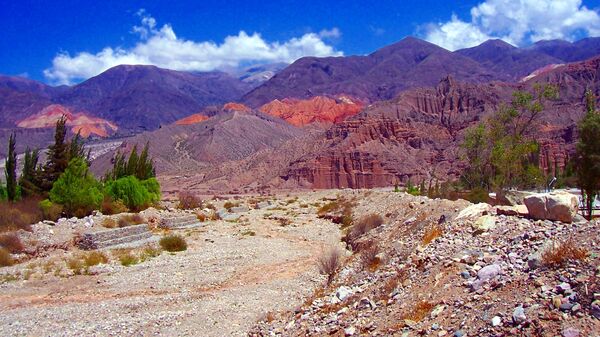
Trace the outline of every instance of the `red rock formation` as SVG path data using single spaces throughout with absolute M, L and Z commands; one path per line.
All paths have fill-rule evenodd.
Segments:
M 53 104 L 47 106 L 38 113 L 18 122 L 16 126 L 23 128 L 50 128 L 55 127 L 57 120 L 64 116 L 67 120 L 66 125 L 71 127 L 73 133 L 80 133 L 82 137 L 86 138 L 92 135 L 103 137 L 107 137 L 118 129 L 116 125 L 106 120 L 100 118 L 89 116 L 82 112 L 78 113 L 74 113 L 67 107 L 57 104 Z
M 204 121 L 208 119 L 209 117 L 199 113 L 197 113 L 184 118 L 179 120 L 174 123 L 177 125 L 189 125 L 199 123 Z
M 262 106 L 259 110 L 265 113 L 282 118 L 291 124 L 297 126 L 302 126 L 316 122 L 333 123 L 338 123 L 351 116 L 358 114 L 363 108 L 363 103 L 355 99 L 345 96 L 340 96 L 336 99 L 323 96 L 318 96 L 304 100 L 287 98 L 282 100 L 275 100 Z
M 251 108 L 250 108 L 245 105 L 240 103 L 231 102 L 224 104 L 223 109 L 225 111 L 233 111 L 246 112 L 250 112 L 251 110 Z

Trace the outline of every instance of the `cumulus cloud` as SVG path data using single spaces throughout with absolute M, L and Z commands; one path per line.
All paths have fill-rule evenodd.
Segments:
M 204 41 L 198 42 L 177 37 L 171 25 L 166 24 L 158 28 L 156 20 L 141 10 L 138 14 L 141 20 L 140 25 L 132 27 L 132 32 L 139 35 L 140 39 L 132 48 L 106 47 L 97 53 L 81 52 L 72 56 L 66 52 L 60 53 L 52 60 L 52 66 L 44 71 L 45 77 L 56 84 L 70 84 L 77 80 L 86 79 L 96 75 L 116 65 L 127 64 L 155 65 L 159 67 L 184 71 L 207 71 L 236 68 L 242 64 L 255 63 L 292 62 L 304 56 L 343 56 L 342 52 L 327 44 L 323 39 L 340 37 L 341 33 L 338 29 L 324 30 L 319 33 L 310 33 L 281 42 L 268 42 L 258 33 L 249 34 L 242 30 L 236 35 L 227 37 L 219 44 L 212 41 Z
M 584 36 L 600 36 L 600 18 L 599 13 L 583 5 L 581 0 L 487 0 L 470 9 L 470 21 L 463 21 L 453 14 L 450 21 L 434 24 L 430 24 L 425 27 L 425 39 L 450 50 L 453 50 L 475 46 L 491 38 L 499 38 L 514 45 L 523 46 L 540 40 L 555 39 L 562 39 L 571 41 Z

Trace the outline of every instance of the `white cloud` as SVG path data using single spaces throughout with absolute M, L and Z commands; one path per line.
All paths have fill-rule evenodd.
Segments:
M 178 38 L 170 24 L 165 24 L 159 29 L 154 18 L 146 15 L 145 11 L 141 10 L 137 13 L 141 18 L 141 24 L 132 28 L 133 33 L 139 34 L 140 39 L 134 47 L 128 49 L 117 47 L 107 47 L 96 53 L 80 52 L 73 56 L 66 52 L 60 53 L 53 59 L 52 66 L 44 71 L 45 77 L 56 84 L 70 84 L 77 80 L 84 79 L 94 76 L 114 66 L 122 64 L 131 64 L 154 65 L 164 68 L 185 71 L 206 71 L 236 68 L 242 63 L 291 62 L 305 56 L 343 56 L 342 52 L 327 44 L 323 39 L 340 37 L 341 33 L 338 29 L 324 30 L 319 33 L 308 33 L 284 42 L 266 42 L 259 33 L 249 34 L 243 31 L 233 36 L 229 36 L 220 44 L 210 41 L 199 42 Z
M 456 15 L 452 16 L 450 21 L 428 25 L 425 30 L 425 39 L 450 50 L 453 50 L 475 46 L 491 38 L 499 38 L 514 45 L 523 46 L 544 39 L 563 39 L 571 41 L 584 36 L 600 36 L 600 15 L 595 11 L 583 6 L 581 0 L 487 0 L 472 8 L 470 12 L 471 21 L 462 21 Z

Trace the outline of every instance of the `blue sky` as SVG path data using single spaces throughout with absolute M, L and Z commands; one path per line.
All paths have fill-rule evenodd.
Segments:
M 452 50 L 478 44 L 488 38 L 500 37 L 516 45 L 526 45 L 541 38 L 561 38 L 574 40 L 584 36 L 600 36 L 600 18 L 597 11 L 600 1 L 555 0 L 403 1 L 235 1 L 13 1 L 0 0 L 0 70 L 1 74 L 20 75 L 53 84 L 78 82 L 96 74 L 117 63 L 132 63 L 151 64 L 181 70 L 199 71 L 216 69 L 228 70 L 250 63 L 289 62 L 306 55 L 316 56 L 366 54 L 410 35 L 421 37 Z

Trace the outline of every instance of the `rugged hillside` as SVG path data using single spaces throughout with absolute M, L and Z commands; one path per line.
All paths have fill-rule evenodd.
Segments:
M 562 40 L 551 40 L 539 41 L 529 48 L 529 49 L 540 52 L 567 62 L 572 62 L 585 60 L 600 54 L 600 38 L 596 37 L 587 38 L 574 42 L 570 42 Z
M 540 133 L 536 136 L 542 145 L 540 161 L 544 169 L 562 168 L 574 149 L 576 124 L 583 114 L 583 94 L 588 87 L 598 93 L 600 89 L 599 73 L 600 69 L 600 57 L 587 61 L 568 65 L 543 73 L 520 85 L 496 84 L 481 85 L 460 83 L 449 78 L 441 82 L 436 89 L 418 89 L 405 92 L 392 101 L 376 103 L 358 115 L 330 128 L 326 134 L 327 146 L 322 147 L 320 152 L 308 154 L 292 163 L 288 172 L 281 177 L 301 185 L 320 188 L 343 187 L 357 188 L 379 186 L 388 186 L 411 179 L 413 183 L 434 178 L 444 179 L 458 176 L 457 147 L 465 128 L 493 111 L 502 103 L 509 103 L 513 90 L 530 88 L 534 83 L 554 83 L 560 87 L 560 98 L 556 101 L 547 103 L 547 108 L 540 122 Z
M 441 78 L 450 74 L 461 80 L 476 82 L 484 82 L 497 78 L 494 74 L 469 58 L 448 51 L 435 45 L 415 38 L 409 37 L 393 45 L 381 49 L 367 56 L 334 57 L 322 58 L 308 57 L 298 60 L 265 83 L 244 96 L 243 102 L 253 107 L 258 107 L 275 99 L 292 98 L 308 98 L 319 95 L 333 95 L 346 94 L 367 101 L 391 99 L 404 89 L 414 87 L 435 85 Z
M 146 142 L 150 143 L 151 155 L 155 158 L 158 174 L 167 175 L 171 173 L 180 174 L 193 172 L 208 175 L 212 175 L 211 168 L 224 162 L 241 160 L 259 151 L 275 147 L 287 140 L 300 136 L 305 132 L 289 124 L 280 119 L 254 112 L 242 112 L 234 111 L 217 115 L 200 123 L 185 125 L 170 125 L 154 131 L 140 134 L 125 141 L 119 150 L 127 151 L 135 144 L 142 148 Z M 110 159 L 114 153 L 99 159 L 93 166 L 94 171 L 100 174 L 108 168 Z
M 281 100 L 275 100 L 268 103 L 259 108 L 260 111 L 283 119 L 291 124 L 298 126 L 302 126 L 314 123 L 322 123 L 329 125 L 343 121 L 347 118 L 357 114 L 363 109 L 364 105 L 361 101 L 345 96 L 339 96 L 334 98 L 321 96 L 316 96 L 305 100 L 288 98 Z

